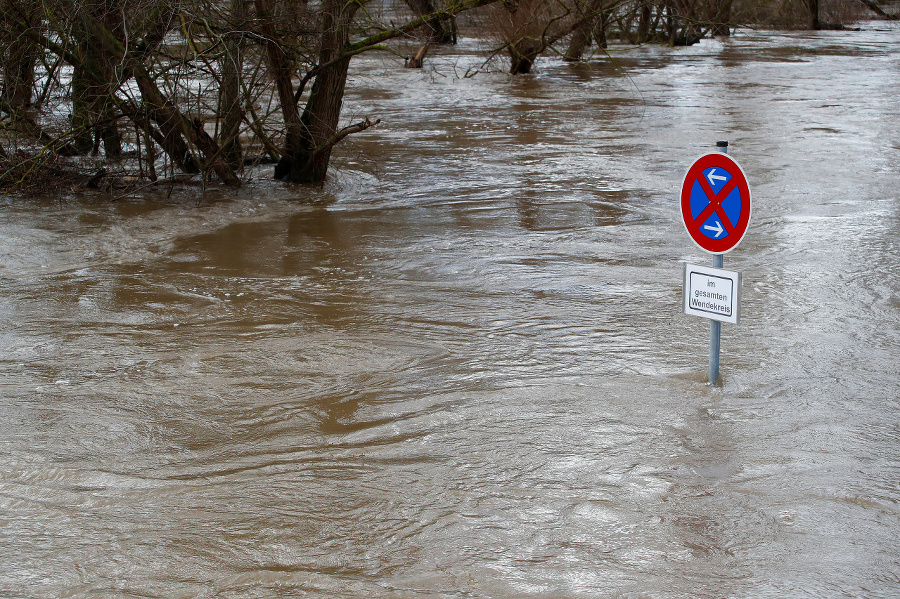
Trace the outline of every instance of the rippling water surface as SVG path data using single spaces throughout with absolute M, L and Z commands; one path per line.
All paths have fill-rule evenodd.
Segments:
M 262 183 L 231 199 L 210 193 L 200 202 L 4 199 L 0 212 L 0 597 L 737 597 L 895 597 L 900 595 L 900 428 L 897 423 L 900 343 L 900 191 L 900 29 L 873 22 L 859 32 L 749 33 L 679 49 L 645 47 L 579 66 L 541 58 L 537 75 L 513 78 L 497 73 L 459 77 L 480 59 L 469 45 L 437 55 L 419 72 L 378 57 L 359 58 L 345 115 L 381 117 L 382 124 L 344 145 L 333 181 L 320 191 Z M 680 314 L 682 262 L 707 263 L 680 223 L 676 195 L 689 164 L 726 138 L 753 187 L 754 216 L 743 244 L 726 256 L 725 267 L 743 272 L 742 322 L 723 326 L 722 386 L 705 385 L 709 321 Z

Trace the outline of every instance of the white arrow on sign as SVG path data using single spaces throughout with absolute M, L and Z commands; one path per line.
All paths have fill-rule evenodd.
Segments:
M 714 168 L 710 170 L 707 176 L 712 187 L 716 184 L 714 180 L 726 181 L 727 177 L 714 174 L 717 170 Z
M 718 238 L 724 230 L 720 221 L 715 221 L 715 227 L 708 225 L 704 225 L 704 229 L 706 229 L 715 232 L 715 237 Z

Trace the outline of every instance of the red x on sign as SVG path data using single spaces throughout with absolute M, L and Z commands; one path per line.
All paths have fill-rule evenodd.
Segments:
M 697 159 L 687 172 L 681 190 L 681 212 L 687 232 L 697 245 L 707 252 L 721 254 L 728 252 L 739 243 L 747 229 L 751 214 L 751 200 L 749 187 L 743 171 L 736 161 L 723 153 L 709 153 Z

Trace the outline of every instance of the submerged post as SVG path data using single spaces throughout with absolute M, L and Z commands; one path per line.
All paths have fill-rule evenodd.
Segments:
M 714 385 L 717 381 L 719 377 L 721 334 L 721 322 L 717 320 L 710 320 L 710 334 L 709 367 L 708 379 L 710 385 Z M 724 264 L 724 254 L 714 254 L 712 264 L 713 268 L 723 268 Z M 719 141 L 716 148 L 722 153 L 727 154 L 728 145 L 728 141 Z
M 713 255 L 712 267 L 684 264 L 684 280 L 683 291 L 684 313 L 710 319 L 709 384 L 716 385 L 719 379 L 721 323 L 739 324 L 741 273 L 724 271 L 724 254 L 736 247 L 746 232 L 751 216 L 751 200 L 749 184 L 743 171 L 736 161 L 727 155 L 728 141 L 721 141 L 717 143 L 718 151 L 705 154 L 697 159 L 689 168 L 682 183 L 680 198 L 681 215 L 687 233 L 699 248 Z

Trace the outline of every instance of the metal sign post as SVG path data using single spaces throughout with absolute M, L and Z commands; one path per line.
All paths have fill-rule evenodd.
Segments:
M 713 386 L 717 381 L 719 377 L 721 339 L 721 322 L 718 320 L 710 320 L 710 337 L 708 383 Z M 713 254 L 712 265 L 715 268 L 724 268 L 724 254 Z M 728 145 L 728 141 L 719 141 L 716 148 L 722 153 L 727 154 Z
M 722 321 L 736 323 L 739 312 L 740 274 L 724 271 L 724 254 L 737 246 L 746 232 L 751 214 L 751 199 L 749 185 L 741 167 L 727 153 L 728 141 L 719 141 L 717 145 L 718 153 L 709 153 L 698 158 L 687 172 L 681 189 L 680 204 L 683 221 L 688 234 L 698 247 L 713 255 L 712 268 L 685 266 L 685 313 L 710 318 L 709 383 L 714 384 L 719 380 L 719 371 Z

